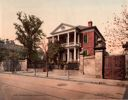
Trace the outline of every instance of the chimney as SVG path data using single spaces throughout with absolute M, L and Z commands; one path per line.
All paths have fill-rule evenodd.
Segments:
M 92 21 L 88 21 L 88 27 L 92 27 L 93 26 L 93 22 Z

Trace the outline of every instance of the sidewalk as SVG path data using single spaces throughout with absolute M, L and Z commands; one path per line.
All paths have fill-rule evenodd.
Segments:
M 115 80 L 105 79 L 91 78 L 86 77 L 88 76 L 82 75 L 74 76 L 70 75 L 68 76 L 67 74 L 63 75 L 59 75 L 55 73 L 53 73 L 49 71 L 48 77 L 46 77 L 46 72 L 37 72 L 35 77 L 35 73 L 32 71 L 28 72 L 22 71 L 14 73 L 17 75 L 22 75 L 34 77 L 45 78 L 55 79 L 60 80 L 72 81 L 81 82 L 89 83 L 96 84 L 108 85 L 113 86 L 119 86 L 123 87 L 124 86 L 128 86 L 128 80 Z M 7 74 L 13 74 L 10 72 L 1 72 Z

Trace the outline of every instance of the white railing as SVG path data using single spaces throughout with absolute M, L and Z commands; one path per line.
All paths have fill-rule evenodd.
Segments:
M 60 44 L 63 46 L 61 47 L 65 47 L 69 44 L 65 43 Z
M 69 46 L 68 43 L 63 43 L 61 44 L 63 48 L 64 47 L 75 46 L 80 46 L 81 48 L 81 43 L 78 43 L 74 44 L 74 42 L 69 42 Z

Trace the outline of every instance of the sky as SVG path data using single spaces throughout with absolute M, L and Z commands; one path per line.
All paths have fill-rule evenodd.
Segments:
M 121 6 L 121 5 L 128 4 L 128 0 L 0 0 L 0 38 L 5 39 L 10 39 L 14 40 L 16 38 L 15 31 L 16 31 L 14 27 L 13 23 L 20 23 L 18 22 L 16 13 L 19 11 L 21 11 L 27 14 L 34 15 L 40 18 L 44 22 L 41 27 L 44 33 L 48 35 L 52 31 L 61 23 L 63 22 L 64 23 L 70 24 L 75 26 L 80 25 L 87 25 L 88 21 L 93 21 L 93 25 L 97 26 L 101 33 L 103 34 L 105 25 L 107 21 L 111 21 L 113 19 L 114 15 L 114 13 L 120 13 L 122 9 Z

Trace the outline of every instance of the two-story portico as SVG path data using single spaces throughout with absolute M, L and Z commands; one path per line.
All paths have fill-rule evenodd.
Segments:
M 76 28 L 73 26 L 66 24 L 63 23 L 61 24 L 50 34 L 53 35 L 48 37 L 49 41 L 55 42 L 53 41 L 58 40 L 65 49 L 65 51 L 61 54 L 60 55 L 60 59 L 63 61 L 70 62 L 75 61 L 79 61 L 80 44 L 80 34 L 78 34 Z

